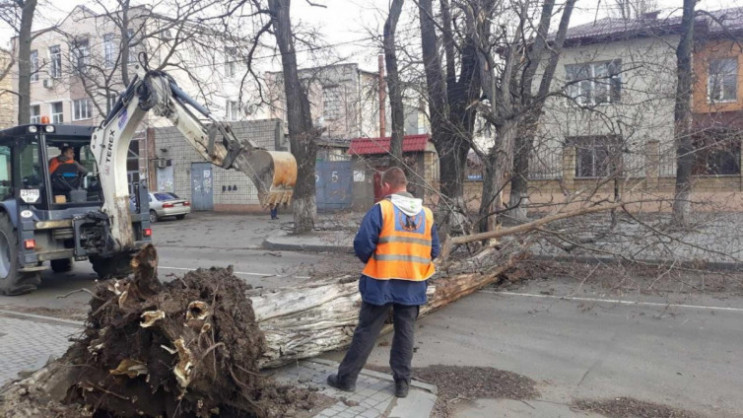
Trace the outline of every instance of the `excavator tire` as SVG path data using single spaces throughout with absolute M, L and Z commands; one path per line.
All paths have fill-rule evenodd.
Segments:
M 0 216 L 0 293 L 9 296 L 15 296 L 27 293 L 36 290 L 37 286 L 41 283 L 41 276 L 39 272 L 29 273 L 19 272 L 18 248 L 19 248 L 17 233 L 6 213 Z
M 118 255 L 111 257 L 90 256 L 89 259 L 93 269 L 101 279 L 105 279 L 125 277 L 132 272 L 131 262 L 132 256 L 128 254 L 118 254 Z

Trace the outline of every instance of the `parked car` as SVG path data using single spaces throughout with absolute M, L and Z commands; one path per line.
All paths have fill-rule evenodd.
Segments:
M 154 223 L 163 217 L 174 216 L 178 219 L 182 219 L 191 212 L 191 207 L 189 201 L 178 197 L 176 194 L 169 192 L 149 192 L 150 222 Z

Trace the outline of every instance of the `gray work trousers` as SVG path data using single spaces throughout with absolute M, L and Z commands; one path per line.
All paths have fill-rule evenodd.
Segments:
M 413 354 L 414 338 L 414 325 L 419 313 L 419 305 L 411 306 L 396 304 L 388 304 L 380 306 L 362 302 L 359 317 L 359 322 L 355 330 L 351 344 L 338 370 L 338 382 L 343 385 L 354 385 L 373 348 L 390 309 L 393 308 L 394 333 L 389 362 L 395 381 L 403 380 L 409 383 L 411 378 L 411 366 Z

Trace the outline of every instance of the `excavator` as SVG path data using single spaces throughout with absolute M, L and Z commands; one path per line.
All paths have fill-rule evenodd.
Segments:
M 290 203 L 297 175 L 297 165 L 292 153 L 261 149 L 248 139 L 238 139 L 227 124 L 216 120 L 208 110 L 185 93 L 168 73 L 148 69 L 143 64 L 100 125 L 96 127 L 51 124 L 43 117 L 41 123 L 24 125 L 0 131 L 0 293 L 13 296 L 37 289 L 46 260 L 55 272 L 70 271 L 73 260 L 89 260 L 97 274 L 103 278 L 128 274 L 132 255 L 151 240 L 147 189 L 140 184 L 130 185 L 127 174 L 127 156 L 132 138 L 141 121 L 149 112 L 170 121 L 204 160 L 223 168 L 237 170 L 245 174 L 256 187 L 261 205 L 268 206 Z M 74 153 L 74 159 L 61 162 L 52 172 L 48 163 L 61 149 Z

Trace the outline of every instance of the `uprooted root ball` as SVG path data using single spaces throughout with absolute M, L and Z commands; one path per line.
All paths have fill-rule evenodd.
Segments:
M 250 300 L 244 294 L 249 287 L 233 275 L 231 269 L 198 270 L 167 283 L 162 283 L 156 278 L 157 256 L 153 247 L 148 246 L 134 258 L 135 274 L 130 278 L 102 282 L 96 286 L 86 329 L 56 366 L 67 374 L 63 380 L 66 407 L 98 417 L 114 416 L 221 417 L 256 417 L 283 416 L 288 411 L 312 408 L 312 394 L 277 386 L 260 374 L 257 362 L 264 348 L 264 336 L 256 324 Z

